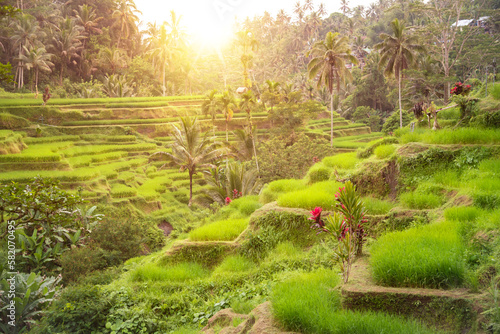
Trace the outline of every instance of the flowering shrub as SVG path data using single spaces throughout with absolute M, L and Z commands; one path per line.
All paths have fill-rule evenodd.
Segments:
M 469 94 L 471 90 L 471 85 L 465 85 L 461 82 L 457 82 L 450 92 L 451 95 L 461 95 L 465 96 Z
M 233 201 L 228 197 L 226 197 L 225 202 L 226 205 L 228 205 Z
M 343 276 L 344 284 L 348 281 L 351 266 L 355 255 L 361 255 L 365 236 L 366 236 L 363 226 L 366 221 L 364 215 L 365 209 L 360 197 L 356 192 L 355 186 L 349 180 L 344 187 L 340 187 L 335 196 L 337 202 L 336 207 L 337 211 L 332 216 L 328 216 L 326 223 L 321 219 L 322 207 L 317 207 L 310 212 L 312 216 L 308 219 L 315 221 L 311 228 L 317 229 L 319 234 L 323 232 L 329 234 L 338 241 L 338 245 L 335 254 L 340 264 L 340 268 Z

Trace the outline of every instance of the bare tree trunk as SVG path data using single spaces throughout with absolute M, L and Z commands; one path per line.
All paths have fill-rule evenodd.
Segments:
M 332 90 L 331 95 L 331 148 L 333 148 L 333 111 L 334 99 L 334 95 Z
M 402 105 L 401 88 L 401 70 L 400 68 L 398 78 L 399 96 L 399 102 L 400 120 L 400 128 L 404 127 L 403 126 L 402 115 Z
M 190 207 L 192 204 L 192 182 L 193 184 L 192 179 L 193 175 L 191 171 L 189 171 L 190 186 L 190 190 L 188 206 Z

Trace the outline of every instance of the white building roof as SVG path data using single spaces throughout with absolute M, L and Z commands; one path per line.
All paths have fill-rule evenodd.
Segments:
M 467 26 L 474 21 L 472 20 L 474 19 L 469 19 L 471 20 L 459 20 L 459 21 L 452 24 L 452 26 L 456 26 L 460 27 L 463 26 Z

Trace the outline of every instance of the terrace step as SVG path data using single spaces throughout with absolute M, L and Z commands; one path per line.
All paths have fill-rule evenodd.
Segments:
M 485 295 L 473 294 L 466 289 L 442 290 L 437 289 L 403 288 L 388 287 L 376 285 L 371 276 L 369 263 L 367 257 L 360 257 L 352 266 L 349 282 L 342 287 L 343 303 L 344 308 L 353 310 L 382 312 L 396 315 L 416 318 L 431 326 L 457 333 L 474 333 L 479 326 L 478 321 L 483 310 L 479 302 Z

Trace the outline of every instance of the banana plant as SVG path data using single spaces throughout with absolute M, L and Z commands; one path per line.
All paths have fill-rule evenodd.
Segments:
M 0 278 L 0 298 L 2 307 L 0 309 L 0 331 L 9 334 L 26 333 L 30 328 L 43 314 L 43 309 L 52 302 L 58 290 L 58 285 L 61 280 L 61 276 L 46 278 L 32 272 L 31 274 L 19 273 L 11 277 L 6 277 L 8 276 L 4 270 Z M 10 313 L 9 306 L 12 300 L 15 305 L 15 326 L 8 325 L 11 318 L 7 317 Z M 15 297 L 13 298 L 6 292 L 11 291 L 10 287 L 11 283 L 15 283 Z

